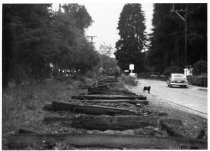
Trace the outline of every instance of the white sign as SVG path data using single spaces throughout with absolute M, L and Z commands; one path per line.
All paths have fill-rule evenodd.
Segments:
M 50 62 L 50 67 L 53 68 L 53 64 L 51 63 Z
M 129 67 L 130 70 L 134 70 L 134 64 L 130 64 Z

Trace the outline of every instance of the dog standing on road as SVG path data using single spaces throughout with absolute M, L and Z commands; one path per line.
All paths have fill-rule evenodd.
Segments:
M 143 91 L 143 92 L 148 91 L 149 95 L 150 93 L 151 86 L 144 86 Z

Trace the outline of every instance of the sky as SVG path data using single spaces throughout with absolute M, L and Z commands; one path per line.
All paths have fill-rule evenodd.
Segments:
M 92 3 L 89 2 L 85 3 L 79 3 L 80 5 L 84 5 L 92 18 L 93 22 L 91 26 L 86 29 L 86 36 L 94 36 L 93 40 L 96 50 L 99 50 L 101 44 L 104 44 L 112 47 L 112 53 L 116 52 L 115 51 L 115 43 L 120 39 L 117 28 L 120 15 L 125 4 L 126 3 L 115 2 L 117 3 L 97 2 L 90 2 Z M 146 34 L 151 33 L 152 23 L 153 8 L 153 4 L 151 3 L 142 3 L 142 11 L 144 12 L 145 18 Z M 58 10 L 58 4 L 54 4 L 54 8 Z M 111 56 L 114 57 L 113 53 Z
M 113 50 L 114 53 L 115 49 L 115 43 L 117 42 L 120 37 L 119 37 L 117 28 L 120 15 L 121 12 L 125 3 L 84 3 L 85 6 L 93 21 L 94 21 L 90 27 L 86 30 L 86 35 L 89 36 L 96 36 L 93 40 L 96 50 L 99 50 L 99 48 L 101 44 L 105 44 L 109 46 L 112 46 Z M 142 5 L 142 9 L 145 14 L 146 33 L 151 33 L 152 23 L 153 8 L 153 4 L 151 3 L 143 3 Z

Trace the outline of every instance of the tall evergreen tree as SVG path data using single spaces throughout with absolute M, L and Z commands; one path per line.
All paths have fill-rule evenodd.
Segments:
M 49 75 L 49 63 L 52 63 L 60 68 L 73 69 L 79 69 L 83 73 L 93 68 L 99 62 L 99 58 L 92 44 L 88 42 L 87 38 L 85 36 L 84 29 L 88 27 L 91 24 L 92 20 L 84 6 L 76 4 L 63 5 L 65 12 L 53 12 L 51 9 L 51 5 L 47 4 L 3 4 L 3 56 L 3 83 L 5 87 L 9 81 L 21 82 L 25 80 L 41 80 L 45 78 Z
M 117 51 L 115 53 L 116 58 L 118 62 L 119 67 L 123 70 L 128 69 L 128 68 L 131 63 L 135 65 L 135 72 L 140 72 L 144 70 L 144 57 L 143 48 L 145 44 L 145 39 L 146 41 L 144 30 L 145 32 L 145 27 L 146 28 L 144 23 L 145 19 L 141 8 L 141 4 L 135 4 L 131 3 L 133 4 L 128 4 L 124 5 L 122 12 L 121 12 L 118 24 L 118 27 L 120 38 L 116 43 L 116 47 Z
M 91 17 L 84 6 L 83 5 L 75 4 L 66 4 L 61 7 L 64 9 L 64 12 L 59 12 L 54 15 L 54 20 L 53 24 L 55 29 L 57 29 L 60 36 L 60 38 L 58 50 L 53 59 L 53 63 L 59 66 L 59 68 L 64 69 L 64 68 L 69 69 L 79 69 L 83 73 L 91 69 L 99 62 L 99 58 L 97 54 L 94 50 L 94 48 L 92 44 L 88 42 L 86 36 L 85 38 L 84 29 L 91 25 L 92 21 Z
M 171 12 L 172 4 L 154 4 L 153 24 L 154 28 L 153 33 L 151 37 L 151 46 L 148 54 L 147 61 L 153 67 L 159 72 L 163 72 L 166 67 L 173 66 L 178 66 L 184 68 L 185 56 L 184 58 L 185 44 L 185 32 L 184 21 L 177 16 L 177 14 Z M 187 44 L 188 48 L 187 53 L 187 59 L 188 65 L 192 65 L 199 60 L 206 60 L 207 52 L 207 5 L 205 4 L 175 4 L 175 9 L 185 9 L 187 5 L 189 10 L 187 22 L 188 22 Z M 184 16 L 183 12 L 181 15 Z
M 52 49 L 53 44 L 51 40 L 50 30 L 51 14 L 48 9 L 49 9 L 50 5 L 46 4 L 41 5 L 33 4 L 28 5 L 20 4 L 4 4 L 3 7 L 3 82 L 5 86 L 9 79 L 23 79 L 27 77 L 25 75 L 32 76 L 36 79 L 44 76 L 45 71 L 48 72 L 45 65 L 48 59 L 47 52 Z
M 204 60 L 207 61 L 207 20 L 207 4 L 189 4 L 189 9 L 190 11 L 188 19 L 189 24 L 188 31 L 189 31 L 188 36 L 188 61 L 190 65 L 192 65 L 198 61 L 200 60 Z
M 151 39 L 151 45 L 148 58 L 147 59 L 150 64 L 150 65 L 155 66 L 157 71 L 163 72 L 164 68 L 168 66 L 174 66 L 172 65 L 182 66 L 184 57 L 183 58 L 184 52 L 184 33 L 184 26 L 183 22 L 178 17 L 171 13 L 172 4 L 155 4 L 154 7 L 153 22 L 152 22 L 154 27 L 153 32 Z

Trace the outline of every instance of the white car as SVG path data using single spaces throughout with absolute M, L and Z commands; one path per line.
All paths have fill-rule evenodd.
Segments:
M 172 73 L 168 81 L 167 80 L 168 87 L 179 86 L 179 87 L 183 87 L 187 88 L 188 86 L 188 82 L 186 76 L 184 74 L 176 73 Z

